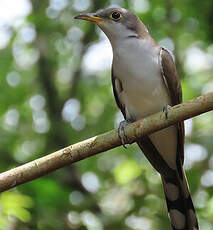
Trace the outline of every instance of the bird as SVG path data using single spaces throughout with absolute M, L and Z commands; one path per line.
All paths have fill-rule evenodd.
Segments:
M 111 73 L 112 87 L 116 103 L 123 115 L 125 120 L 120 123 L 118 133 L 122 143 L 125 147 L 125 128 L 127 124 L 144 118 L 160 111 L 165 111 L 166 118 L 168 118 L 169 112 L 169 107 L 182 103 L 182 90 L 181 85 L 175 64 L 171 55 L 166 49 L 162 47 L 153 39 L 144 23 L 132 12 L 124 8 L 116 7 L 99 10 L 94 13 L 86 13 L 75 16 L 75 19 L 79 19 L 89 21 L 95 23 L 103 31 L 110 41 L 113 53 L 113 57 Z M 138 145 L 151 164 L 160 175 L 162 180 L 163 189 L 167 206 L 169 219 L 173 230 L 199 230 L 198 223 L 187 180 L 183 167 L 184 159 L 184 122 L 180 122 L 169 127 L 140 138 L 136 141 Z

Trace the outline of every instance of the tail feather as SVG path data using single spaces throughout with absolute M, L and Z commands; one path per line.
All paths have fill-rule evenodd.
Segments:
M 176 172 L 176 175 L 171 178 L 167 178 L 163 176 L 162 177 L 163 186 L 166 199 L 167 206 L 169 215 L 173 230 L 198 230 L 198 224 L 194 208 L 189 190 L 188 184 L 186 178 L 184 171 L 183 173 L 183 177 L 182 181 Z
M 173 230 L 198 230 L 198 222 L 196 216 L 195 211 L 191 197 L 188 184 L 182 164 L 184 163 L 181 157 L 181 154 L 177 154 L 176 165 L 176 169 L 171 168 L 165 161 L 161 156 L 156 148 L 153 144 L 148 136 L 145 136 L 137 142 L 139 146 L 149 161 L 152 165 L 160 174 L 162 179 L 164 191 L 165 196 L 169 215 L 171 224 Z

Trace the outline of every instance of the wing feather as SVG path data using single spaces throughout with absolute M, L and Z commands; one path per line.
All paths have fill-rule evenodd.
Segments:
M 161 75 L 163 79 L 168 90 L 168 92 L 171 98 L 172 104 L 172 106 L 182 103 L 182 91 L 180 82 L 176 67 L 171 56 L 167 50 L 163 48 L 161 48 L 159 56 L 159 59 L 161 67 Z M 182 163 L 183 165 L 184 157 L 184 122 L 181 122 L 177 124 L 178 136 L 178 147 L 177 151 Z
M 182 91 L 180 82 L 179 77 L 177 72 L 176 67 L 171 56 L 168 51 L 163 48 L 161 48 L 159 57 L 160 61 L 161 69 L 161 74 L 167 88 L 172 101 L 172 106 L 182 103 Z
M 113 89 L 113 91 L 115 99 L 117 105 L 121 111 L 125 119 L 126 119 L 126 116 L 125 107 L 122 103 L 119 98 L 119 94 L 120 96 L 123 90 L 122 84 L 120 80 L 114 75 L 113 69 L 112 68 L 112 73 L 111 77 Z

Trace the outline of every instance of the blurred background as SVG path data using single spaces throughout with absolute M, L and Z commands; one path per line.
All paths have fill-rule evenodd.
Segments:
M 213 90 L 213 0 L 196 2 L 192 0 L 104 0 L 0 0 L 0 161 L 0 172 L 4 171 L 55 151 L 61 148 L 115 128 L 122 117 L 115 104 L 111 88 L 110 69 L 112 54 L 110 45 L 101 31 L 91 23 L 74 20 L 74 16 L 83 12 L 92 12 L 110 5 L 119 5 L 135 12 L 147 26 L 151 34 L 160 45 L 167 48 L 173 53 L 182 83 L 184 101 L 188 100 Z M 49 175 L 0 194 L 0 230 L 56 230 L 60 229 L 93 230 L 151 230 L 156 229 L 161 230 L 170 229 L 165 202 L 159 175 L 155 172 L 135 145 L 131 145 L 127 150 L 121 147 L 84 160 L 73 165 L 59 170 Z M 185 167 L 200 224 L 200 229 L 213 230 L 213 112 L 186 121 Z

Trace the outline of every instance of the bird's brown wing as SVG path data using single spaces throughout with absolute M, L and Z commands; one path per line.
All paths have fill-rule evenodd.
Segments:
M 173 106 L 182 102 L 182 91 L 180 82 L 179 77 L 177 72 L 176 67 L 171 56 L 168 51 L 163 48 L 160 49 L 159 57 L 159 61 L 161 68 L 161 74 L 164 82 L 168 90 L 169 95 L 170 95 L 172 103 L 172 107 Z
M 123 90 L 122 84 L 118 78 L 114 75 L 113 68 L 112 70 L 111 77 L 113 89 L 113 91 L 115 99 L 117 105 L 121 111 L 125 119 L 126 119 L 126 114 L 124 105 L 122 105 L 122 103 L 119 99 L 119 97 L 121 94 Z
M 159 55 L 159 61 L 161 68 L 161 75 L 166 86 L 171 99 L 172 105 L 173 106 L 182 103 L 182 91 L 180 82 L 176 67 L 171 56 L 168 51 L 163 48 L 161 48 Z M 181 122 L 177 124 L 178 134 L 178 145 L 177 143 L 178 148 L 177 150 L 178 154 L 181 159 L 181 163 L 183 164 L 184 158 L 184 122 Z

